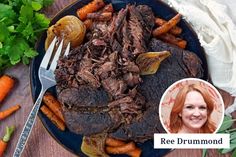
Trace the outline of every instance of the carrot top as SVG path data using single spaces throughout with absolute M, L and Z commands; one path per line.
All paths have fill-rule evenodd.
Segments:
M 12 134 L 14 131 L 15 127 L 14 126 L 8 127 L 7 125 L 5 134 L 2 140 L 3 141 L 7 143 L 10 139 Z

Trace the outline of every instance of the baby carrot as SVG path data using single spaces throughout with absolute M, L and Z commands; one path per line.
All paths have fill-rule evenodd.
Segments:
M 11 115 L 12 114 L 16 111 L 20 109 L 20 105 L 17 104 L 17 105 L 11 107 L 5 110 L 0 112 L 0 120 L 4 119 Z
M 7 75 L 2 75 L 4 76 L 0 77 L 0 102 L 4 101 L 3 100 L 12 88 L 13 88 L 15 80 L 11 77 Z
M 134 143 L 132 142 L 127 143 L 121 140 L 116 139 L 109 137 L 107 137 L 105 141 L 106 146 L 105 149 L 108 152 L 106 153 L 113 154 L 126 154 L 132 157 L 140 157 L 141 153 L 142 152 L 140 148 L 136 147 Z
M 50 110 L 64 122 L 65 122 L 62 112 L 62 110 L 60 102 L 51 94 L 47 92 L 43 97 L 43 101 Z
M 176 37 L 173 35 L 169 33 L 164 33 L 166 34 L 162 34 L 158 36 L 159 40 L 160 38 L 161 40 L 166 42 L 177 46 L 183 49 L 185 49 L 187 44 L 187 41 L 180 38 Z
M 108 146 L 105 148 L 107 153 L 112 154 L 126 154 L 126 153 L 134 150 L 135 148 L 136 150 L 136 147 L 134 143 L 135 142 L 129 142 L 129 143 L 119 146 L 116 147 Z
M 5 152 L 5 151 L 7 147 L 7 145 L 10 139 L 12 134 L 14 131 L 14 126 L 10 127 L 6 127 L 6 132 L 4 136 L 0 141 L 0 157 L 2 157 L 4 152 Z
M 40 109 L 56 126 L 61 130 L 64 131 L 65 129 L 65 124 L 62 120 L 61 122 L 61 119 L 56 116 L 47 106 L 43 105 Z
M 135 148 L 135 149 L 126 153 L 127 154 L 132 157 L 140 157 L 141 153 L 142 152 L 140 148 Z
M 80 20 L 84 21 L 87 17 L 87 14 L 90 13 L 94 12 L 105 6 L 105 4 L 103 0 L 93 0 L 93 1 L 89 3 L 83 7 L 77 10 L 77 15 L 80 19 Z
M 105 144 L 109 146 L 115 147 L 125 145 L 126 143 L 124 141 L 116 139 L 109 137 L 107 137 L 105 141 Z
M 181 15 L 179 14 L 178 14 L 171 19 L 159 27 L 153 30 L 153 36 L 157 37 L 158 36 L 162 34 L 166 33 L 178 23 L 181 19 Z
M 181 28 L 177 26 L 173 26 L 169 31 L 171 34 L 176 35 L 180 35 L 182 33 L 182 29 Z M 167 21 L 163 19 L 160 18 L 156 18 L 155 20 L 155 24 L 159 26 L 161 26 L 166 23 L 167 23 Z

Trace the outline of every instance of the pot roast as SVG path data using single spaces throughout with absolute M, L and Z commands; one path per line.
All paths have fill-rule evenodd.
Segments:
M 199 78 L 203 78 L 203 72 L 201 60 L 194 53 L 163 42 L 159 40 L 152 38 L 151 33 L 154 26 L 154 15 L 150 7 L 143 5 L 136 6 L 132 5 L 128 5 L 116 14 L 114 14 L 112 19 L 105 21 L 95 21 L 90 31 L 86 35 L 87 38 L 84 44 L 72 50 L 67 57 L 61 57 L 58 62 L 58 67 L 55 72 L 58 98 L 63 106 L 63 112 L 67 127 L 70 131 L 87 136 L 102 133 L 107 133 L 111 136 L 116 138 L 141 142 L 153 138 L 153 133 L 164 132 L 159 119 L 159 102 L 163 93 L 172 83 L 183 78 L 194 77 Z M 140 70 L 135 61 L 136 57 L 140 54 L 148 52 L 159 52 L 162 51 L 168 51 L 172 54 L 162 62 L 157 72 L 152 75 L 140 76 Z

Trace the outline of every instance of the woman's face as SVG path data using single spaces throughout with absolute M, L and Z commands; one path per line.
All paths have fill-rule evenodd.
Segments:
M 179 116 L 181 116 L 183 122 L 182 131 L 185 130 L 185 132 L 191 133 L 197 133 L 202 126 L 204 125 L 207 120 L 207 105 L 202 96 L 199 92 L 195 91 L 190 91 L 186 96 L 186 98 L 184 104 L 183 109 Z

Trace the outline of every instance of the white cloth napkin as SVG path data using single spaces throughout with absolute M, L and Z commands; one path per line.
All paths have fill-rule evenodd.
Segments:
M 175 8 L 192 26 L 197 33 L 200 42 L 206 53 L 207 62 L 208 62 L 209 73 L 212 80 L 213 84 L 219 88 L 229 92 L 232 96 L 236 96 L 236 25 L 235 27 L 236 19 L 236 0 L 162 0 L 168 3 L 171 7 Z M 229 115 L 236 110 L 236 101 L 234 101 L 234 104 L 227 108 L 225 114 Z

